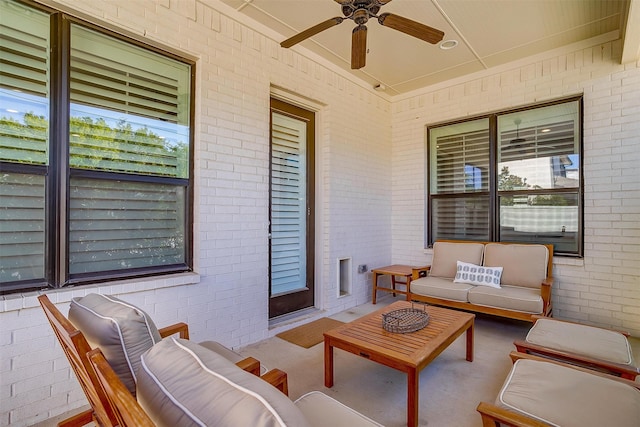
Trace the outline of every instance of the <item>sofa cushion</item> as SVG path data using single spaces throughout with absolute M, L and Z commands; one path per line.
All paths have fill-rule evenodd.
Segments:
M 256 376 L 244 371 L 222 356 L 195 343 L 177 338 L 170 337 L 155 345 L 142 356 L 140 370 L 138 371 L 137 394 L 138 401 L 150 416 L 157 426 L 207 426 L 230 427 L 245 426 L 260 427 L 309 426 L 302 413 L 287 396 L 268 383 Z
M 538 319 L 527 334 L 526 341 L 538 345 L 554 349 L 620 364 L 625 365 L 635 366 L 631 347 L 627 338 L 619 332 L 601 328 L 550 319 Z
M 541 314 L 543 309 L 543 301 L 539 291 L 540 290 L 523 287 L 503 286 L 499 289 L 482 286 L 477 286 L 469 290 L 467 297 L 470 303 L 480 305 L 517 311 L 535 314 Z
M 475 243 L 435 242 L 433 246 L 433 256 L 429 273 L 430 276 L 439 277 L 454 278 L 457 270 L 457 261 L 472 263 L 478 265 L 482 264 L 484 244 L 480 243 Z
M 463 283 L 455 283 L 449 278 L 444 278 L 428 276 L 411 281 L 411 293 L 421 295 L 451 300 L 466 302 L 468 301 L 467 292 L 475 286 Z
M 453 282 L 460 283 L 465 283 L 480 286 L 488 286 L 496 288 L 500 288 L 500 283 L 503 267 L 487 267 L 470 263 L 466 263 L 461 261 L 457 261 L 457 272 Z
M 526 414 L 555 426 L 572 427 L 611 426 L 640 426 L 640 391 L 629 385 L 588 373 L 546 362 L 523 359 L 516 361 L 496 400 L 496 405 L 506 409 Z
M 533 288 L 540 288 L 542 282 L 547 276 L 547 269 L 549 252 L 547 247 L 543 245 L 504 244 L 488 243 L 485 248 L 483 265 L 488 266 L 503 266 L 504 268 L 501 280 L 503 285 L 523 286 Z
M 161 339 L 159 332 L 152 320 L 144 311 L 113 296 L 97 294 L 89 294 L 85 296 L 73 298 L 70 305 L 69 319 L 85 336 L 91 346 L 100 348 L 104 354 L 106 359 L 128 389 L 135 395 L 135 375 L 140 362 L 140 356 Z
M 381 425 L 321 392 L 313 391 L 302 396 L 295 401 L 295 405 L 301 410 L 312 427 L 324 427 L 328 426 L 335 427 L 383 427 Z

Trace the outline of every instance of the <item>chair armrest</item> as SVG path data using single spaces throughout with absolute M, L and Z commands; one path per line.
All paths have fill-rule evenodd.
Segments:
M 541 287 L 540 291 L 541 293 L 541 297 L 543 301 L 543 314 L 550 317 L 551 315 L 551 290 L 553 283 L 553 277 L 546 277 L 541 283 Z
M 512 427 L 550 427 L 551 425 L 519 413 L 507 410 L 486 402 L 480 402 L 476 409 L 480 414 L 482 418 L 483 427 L 497 427 L 499 424 Z
M 427 266 L 417 267 L 412 267 L 412 280 L 418 279 L 418 278 L 427 276 L 429 271 L 431 267 L 431 265 L 425 265 Z
M 272 369 L 260 377 L 264 380 L 275 387 L 279 390 L 284 394 L 288 396 L 288 386 L 287 373 L 278 369 Z
M 570 353 L 538 345 L 521 340 L 515 340 L 514 345 L 519 353 L 523 353 L 537 355 L 541 355 L 561 360 L 574 365 L 589 367 L 600 371 L 604 371 L 626 379 L 635 380 L 636 376 L 640 375 L 640 369 L 632 366 L 615 363 L 574 353 Z
M 244 370 L 257 376 L 260 376 L 260 362 L 256 359 L 252 357 L 248 357 L 241 360 L 234 364 Z
M 187 324 L 183 322 L 178 323 L 165 327 L 159 329 L 160 337 L 165 338 L 178 333 L 180 338 L 189 340 L 189 333 Z

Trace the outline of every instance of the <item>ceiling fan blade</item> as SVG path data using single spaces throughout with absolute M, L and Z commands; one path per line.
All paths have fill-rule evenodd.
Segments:
M 381 25 L 397 30 L 409 35 L 433 44 L 440 42 L 444 36 L 444 32 L 401 16 L 389 13 L 386 13 L 379 15 L 378 20 Z
M 281 47 L 288 48 L 318 33 L 322 31 L 337 25 L 343 22 L 344 18 L 340 17 L 336 17 L 327 20 L 305 30 L 287 39 L 280 43 Z
M 353 29 L 352 36 L 352 44 L 351 65 L 351 69 L 359 69 L 365 66 L 366 60 L 366 47 L 367 27 L 363 25 L 359 25 Z

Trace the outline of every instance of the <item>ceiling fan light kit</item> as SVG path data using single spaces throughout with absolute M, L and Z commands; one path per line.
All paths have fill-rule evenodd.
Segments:
M 309 28 L 281 42 L 282 48 L 288 48 L 327 29 L 340 24 L 346 19 L 351 19 L 357 24 L 352 33 L 351 69 L 359 69 L 365 66 L 367 49 L 366 44 L 367 29 L 365 25 L 371 18 L 375 18 L 379 24 L 433 44 L 439 43 L 444 38 L 444 32 L 401 16 L 390 13 L 385 13 L 378 15 L 380 8 L 392 0 L 335 0 L 341 7 L 344 17 L 334 17 Z

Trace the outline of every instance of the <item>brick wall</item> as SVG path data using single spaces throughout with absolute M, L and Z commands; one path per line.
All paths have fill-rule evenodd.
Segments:
M 430 260 L 431 253 L 425 246 L 425 125 L 584 93 L 584 226 L 585 250 L 583 259 L 555 257 L 553 300 L 555 316 L 586 323 L 626 330 L 640 337 L 640 183 L 640 63 L 620 64 L 620 41 L 594 45 L 577 45 L 428 88 L 394 99 L 393 106 L 393 261 L 420 264 Z
M 65 315 L 71 298 L 91 291 L 112 294 L 143 307 L 160 327 L 179 321 L 188 321 L 193 340 L 215 339 L 230 347 L 238 347 L 272 336 L 280 330 L 268 326 L 268 240 L 269 96 L 273 90 L 317 110 L 316 277 L 318 316 L 337 312 L 370 300 L 371 286 L 370 274 L 356 274 L 357 264 L 379 265 L 391 259 L 391 170 L 389 166 L 391 130 L 390 101 L 345 72 L 334 71 L 321 60 L 314 60 L 278 46 L 281 36 L 247 27 L 235 12 L 215 2 L 190 0 L 134 1 L 128 0 L 42 1 L 47 4 L 180 53 L 197 61 L 195 256 L 196 273 L 144 281 L 135 281 L 49 293 Z M 35 293 L 0 299 L 0 425 L 28 426 L 87 403 L 38 304 Z M 352 294 L 337 298 L 337 258 L 352 257 Z

